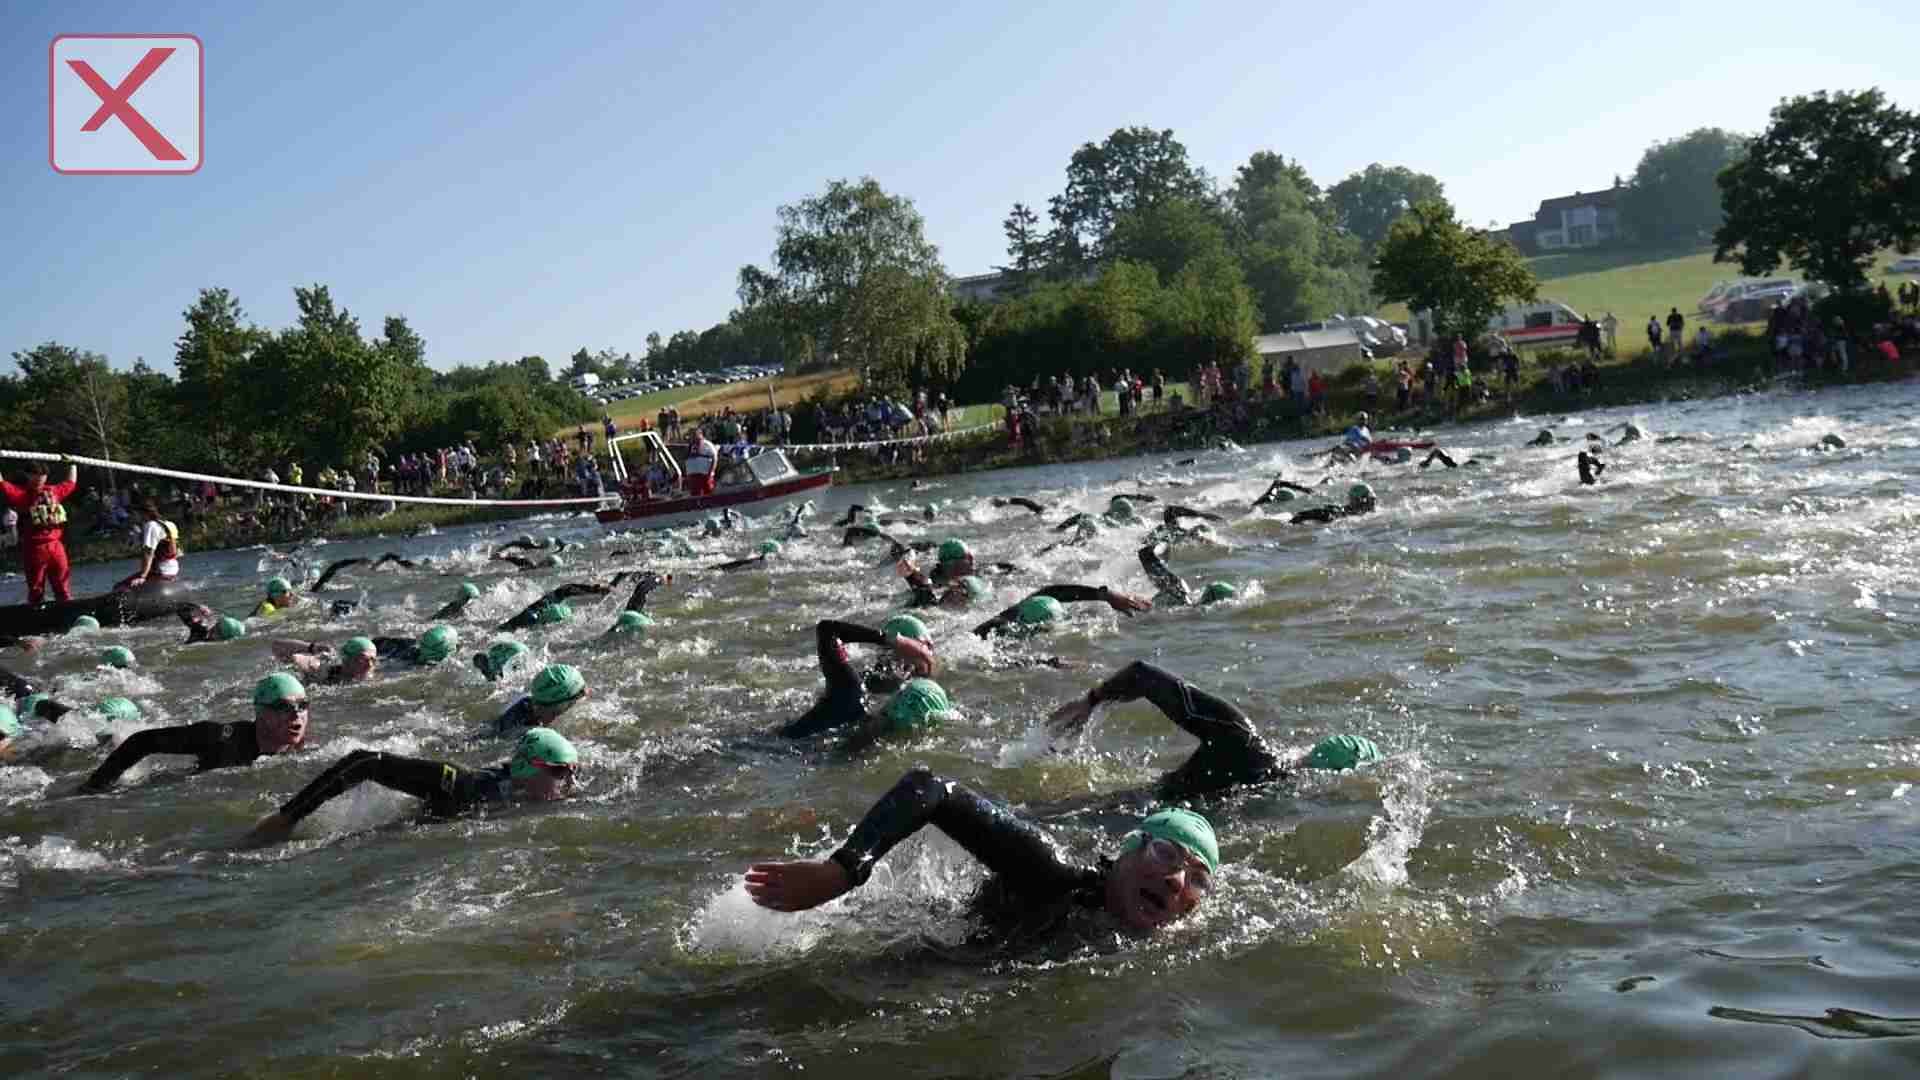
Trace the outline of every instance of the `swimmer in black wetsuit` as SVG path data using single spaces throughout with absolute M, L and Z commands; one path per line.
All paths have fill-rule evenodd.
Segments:
M 1130 617 L 1133 613 L 1152 610 L 1152 602 L 1143 598 L 1114 591 L 1107 587 L 1072 584 L 1057 584 L 1044 587 L 974 628 L 971 633 L 983 638 L 1006 633 L 1029 633 L 1046 627 L 1065 617 L 1063 603 L 1105 602 L 1114 610 Z
M 1524 445 L 1531 447 L 1551 446 L 1557 440 L 1550 429 L 1542 429 L 1535 437 Z
M 535 539 L 528 533 L 516 539 L 499 545 L 492 554 L 491 558 L 500 559 L 505 553 L 517 550 L 546 551 L 558 553 L 581 545 L 567 541 L 550 538 Z
M 1003 498 L 995 497 L 990 500 L 990 505 L 996 508 L 1004 508 L 1010 506 L 1024 508 L 1037 515 L 1043 514 L 1047 511 L 1046 507 L 1029 498 L 1016 496 Z
M 1276 502 L 1291 501 L 1294 497 L 1294 493 L 1309 495 L 1313 493 L 1312 488 L 1295 483 L 1276 477 L 1265 492 L 1251 505 L 1256 508 Z
M 278 640 L 272 643 L 273 655 L 312 677 L 324 677 L 328 683 L 353 682 L 371 676 L 378 660 L 390 660 L 413 666 L 432 666 L 447 658 L 458 645 L 458 637 L 451 627 L 435 624 L 417 638 L 391 637 L 354 637 L 343 643 L 340 652 L 344 663 L 329 667 L 328 662 L 335 653 L 329 645 L 315 641 Z
M 190 755 L 197 758 L 197 771 L 247 765 L 263 756 L 299 750 L 306 739 L 309 716 L 306 689 L 291 675 L 277 673 L 260 680 L 253 691 L 254 720 L 235 723 L 204 722 L 138 731 L 124 740 L 84 782 L 79 790 L 94 793 L 109 789 L 120 775 L 151 754 Z
M 1342 517 L 1363 515 L 1372 512 L 1377 505 L 1371 485 L 1362 483 L 1351 486 L 1347 503 L 1342 506 L 1324 506 L 1297 513 L 1290 519 L 1290 524 L 1314 523 L 1325 524 Z
M 756 555 L 715 565 L 709 569 L 725 572 L 734 572 L 762 566 L 770 559 L 780 554 L 782 547 L 779 541 L 768 539 L 759 543 Z
M 1604 472 L 1607 467 L 1606 463 L 1598 456 L 1583 449 L 1577 454 L 1577 466 L 1581 485 L 1591 485 L 1595 484 L 1600 473 Z
M 460 595 L 437 611 L 430 617 L 430 621 L 439 622 L 460 616 L 469 604 L 481 594 L 477 586 L 470 582 L 463 582 L 460 587 Z
M 557 554 L 550 554 L 538 559 L 509 554 L 494 554 L 492 560 L 509 562 L 523 571 L 558 569 L 565 564 Z
M 272 814 L 257 823 L 246 839 L 251 843 L 273 842 L 287 837 L 298 822 L 332 798 L 367 780 L 424 800 L 425 817 L 450 818 L 490 803 L 555 801 L 573 794 L 579 757 L 571 743 L 552 729 L 535 727 L 521 734 L 511 761 L 489 769 L 474 770 L 450 763 L 357 749 L 335 763 Z
M 893 730 L 906 730 L 938 723 L 948 708 L 944 691 L 929 678 L 937 666 L 931 647 L 926 642 L 896 630 L 880 630 L 836 620 L 821 620 L 816 626 L 816 649 L 819 666 L 827 685 L 826 694 L 808 711 L 777 730 L 785 738 L 806 738 L 836 729 L 851 728 L 855 743 L 866 741 Z M 888 647 L 919 677 L 907 682 L 879 713 L 867 712 L 865 679 L 853 667 L 846 650 L 848 643 Z
M 1639 440 L 1642 436 L 1641 430 L 1631 422 L 1623 422 L 1606 430 L 1610 433 L 1618 430 L 1623 433 L 1621 439 L 1614 445 L 1618 446 Z
M 620 571 L 608 583 L 580 582 L 567 583 L 549 591 L 516 614 L 495 627 L 496 632 L 506 632 L 563 620 L 554 617 L 558 612 L 549 610 L 572 599 L 586 596 L 601 597 L 608 595 L 636 571 Z M 566 607 L 566 613 L 570 616 L 572 608 Z
M 1085 812 L 1079 805 L 1042 811 L 1029 818 L 962 784 L 941 778 L 923 766 L 909 772 L 871 808 L 841 847 L 825 860 L 754 864 L 746 875 L 746 889 L 758 905 L 795 912 L 815 907 L 866 883 L 875 864 L 902 841 L 931 823 L 990 869 L 992 876 L 974 900 L 974 914 L 1002 924 L 1056 923 L 1063 917 L 1100 909 L 1132 931 L 1145 934 L 1189 914 L 1204 899 L 1219 864 L 1218 841 L 1208 820 L 1187 809 L 1162 810 L 1134 820 L 1116 855 L 1090 864 L 1069 858 L 1036 819 L 1064 819 Z M 1048 722 L 1057 735 L 1079 731 L 1100 703 L 1148 698 L 1170 721 L 1202 741 L 1184 765 L 1162 777 L 1151 792 L 1117 793 L 1100 801 L 1137 814 L 1139 801 L 1195 799 L 1243 786 L 1285 780 L 1292 772 L 1239 708 L 1158 668 L 1137 661 L 1089 691 L 1085 697 L 1055 710 Z M 1370 741 L 1344 736 L 1324 741 L 1298 765 L 1347 769 L 1379 757 Z
M 660 586 L 672 583 L 671 574 L 664 577 L 652 571 L 642 572 L 633 592 L 612 626 L 603 635 L 603 639 L 642 631 L 645 627 L 653 625 L 654 621 L 644 610 L 648 595 Z
M 1238 593 L 1231 584 L 1216 581 L 1208 584 L 1196 600 L 1187 584 L 1164 561 L 1169 546 L 1163 542 L 1149 544 L 1140 548 L 1137 554 L 1142 567 L 1159 590 L 1152 602 L 1157 606 L 1187 606 L 1197 603 L 1203 606 L 1234 597 Z
M 189 633 L 185 643 L 218 642 L 238 639 L 246 634 L 245 624 L 238 619 L 222 616 L 205 605 L 184 603 L 174 609 Z
M 962 577 L 946 587 L 945 592 L 937 592 L 930 578 L 907 556 L 896 561 L 895 572 L 905 580 L 912 592 L 912 598 L 906 606 L 910 608 L 920 608 L 936 606 L 952 609 L 963 609 L 991 593 L 983 580 L 973 575 Z

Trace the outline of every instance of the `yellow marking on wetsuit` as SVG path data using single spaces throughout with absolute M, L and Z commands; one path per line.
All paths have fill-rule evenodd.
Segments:
M 455 768 L 450 765 L 443 764 L 441 774 L 440 785 L 441 791 L 451 795 L 455 790 L 457 775 Z

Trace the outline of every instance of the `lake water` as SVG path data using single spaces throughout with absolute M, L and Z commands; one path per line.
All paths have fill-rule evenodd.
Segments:
M 649 605 L 660 622 L 643 641 L 598 644 L 618 602 L 577 605 L 574 623 L 524 636 L 540 655 L 580 664 L 595 694 L 564 721 L 590 771 L 575 801 L 422 825 L 413 800 L 367 785 L 331 802 L 279 847 L 239 849 L 243 832 L 338 756 L 362 747 L 490 765 L 509 749 L 471 740 L 518 692 L 458 663 L 315 692 L 310 750 L 194 777 L 185 758 L 149 758 L 106 797 L 67 794 L 99 758 L 91 720 L 28 739 L 72 748 L 40 764 L 0 767 L 1 1074 L 12 1075 L 320 1076 L 1771 1077 L 1897 1076 L 1920 1064 L 1920 959 L 1912 914 L 1920 878 L 1920 648 L 1919 382 L 1509 420 L 1442 432 L 1451 454 L 1495 460 L 1455 471 L 1370 465 L 1335 472 L 1376 486 L 1380 512 L 1318 529 L 1244 510 L 1276 472 L 1311 482 L 1305 442 L 1206 453 L 1184 468 L 1162 457 L 941 478 L 925 493 L 894 485 L 839 489 L 769 571 L 702 573 L 771 534 L 767 522 L 678 558 L 618 558 L 577 518 L 322 548 L 319 560 L 390 550 L 437 557 L 430 570 L 342 574 L 335 593 L 366 601 L 349 620 L 298 610 L 232 644 L 184 646 L 174 624 L 67 638 L 13 664 L 72 703 L 132 696 L 153 724 L 246 718 L 250 684 L 273 667 L 265 638 L 415 633 L 465 578 L 484 591 L 461 624 L 463 658 L 492 638 L 485 629 L 558 582 L 644 562 L 677 576 Z M 1147 658 L 1239 703 L 1275 742 L 1299 752 L 1333 731 L 1370 735 L 1390 756 L 1358 774 L 1319 775 L 1240 799 L 1222 825 L 1223 871 L 1200 913 L 1150 942 L 1006 958 L 955 953 L 977 867 L 932 830 L 894 851 L 866 889 L 803 916 L 764 912 L 746 901 L 739 874 L 753 860 L 825 854 L 899 774 L 920 761 L 1023 804 L 1136 786 L 1178 762 L 1192 744 L 1145 703 L 1107 708 L 1084 741 L 1051 754 L 1036 727 L 1048 710 L 1132 658 Z M 941 524 L 896 530 L 918 540 L 955 535 L 1026 572 L 997 582 L 996 608 L 1047 582 L 1108 583 L 1150 594 L 1125 531 L 1036 559 L 1057 534 L 1022 510 L 991 510 L 986 496 L 1027 494 L 1055 506 L 1047 522 L 1135 489 L 1228 515 L 1215 543 L 1177 547 L 1171 561 L 1190 582 L 1233 581 L 1240 598 L 1206 610 L 1161 610 L 1130 620 L 1085 604 L 1042 645 L 1089 670 L 1008 669 L 965 631 L 983 612 L 930 616 L 958 715 L 938 731 L 852 760 L 771 750 L 749 738 L 802 711 L 819 692 L 810 628 L 823 616 L 879 623 L 904 595 L 874 547 L 843 548 L 830 521 L 848 503 L 941 509 Z M 276 567 L 250 553 L 189 554 L 187 583 L 210 604 L 241 613 Z M 1543 425 L 1574 437 L 1630 418 L 1646 431 L 1593 489 L 1576 484 L 1572 446 L 1520 448 Z M 563 573 L 503 573 L 485 560 L 492 542 L 525 531 L 594 541 Z M 107 642 L 135 649 L 138 671 L 94 667 Z M 92 593 L 127 570 L 83 569 L 75 587 Z M 1806 449 L 1832 431 L 1846 450 Z

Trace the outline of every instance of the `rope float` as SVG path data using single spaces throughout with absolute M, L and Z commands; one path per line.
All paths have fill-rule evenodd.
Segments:
M 596 506 L 617 500 L 612 496 L 537 500 L 452 498 L 393 495 L 291 485 L 219 476 L 132 464 L 82 456 L 0 449 L 0 459 L 54 462 L 68 461 L 74 464 L 122 472 L 269 491 L 366 501 L 469 507 L 547 507 Z

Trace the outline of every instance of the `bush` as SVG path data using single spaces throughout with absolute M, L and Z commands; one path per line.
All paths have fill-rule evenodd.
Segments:
M 1876 292 L 1864 291 L 1857 293 L 1833 293 L 1814 302 L 1811 312 L 1821 325 L 1831 331 L 1835 318 L 1844 319 L 1850 335 L 1867 334 L 1875 324 L 1890 321 L 1893 307 Z

